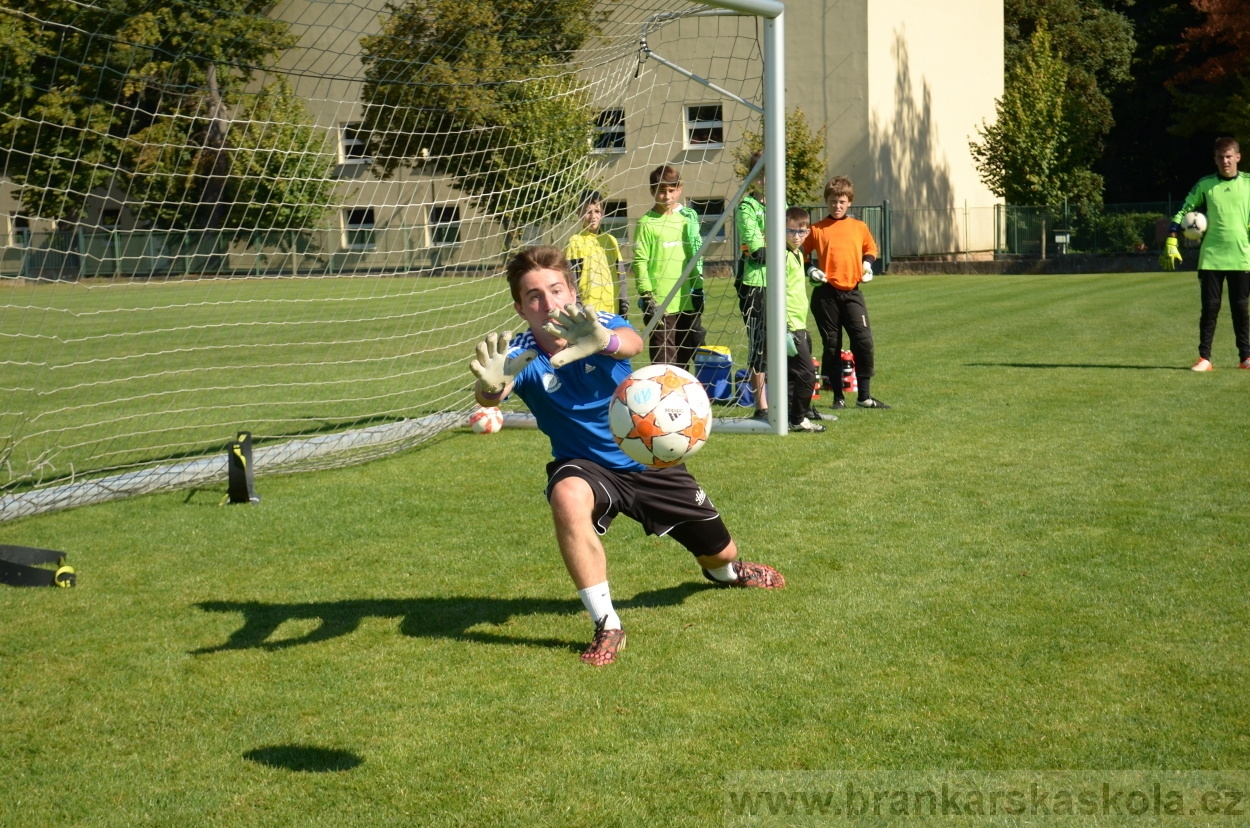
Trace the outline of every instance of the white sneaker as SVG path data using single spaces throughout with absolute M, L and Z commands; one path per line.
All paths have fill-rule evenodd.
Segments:
M 820 433 L 826 431 L 825 426 L 813 423 L 809 419 L 805 418 L 799 424 L 790 426 L 791 431 L 811 433 Z
M 1213 365 L 1209 359 L 1200 357 L 1190 370 L 1197 372 L 1207 372 L 1213 370 Z

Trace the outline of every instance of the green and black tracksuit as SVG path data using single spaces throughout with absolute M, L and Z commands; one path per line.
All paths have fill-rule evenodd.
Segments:
M 1172 232 L 1178 232 L 1182 218 L 1187 212 L 1198 211 L 1206 213 L 1208 227 L 1200 247 L 1198 271 L 1202 305 L 1200 323 L 1199 356 L 1209 359 L 1222 297 L 1224 281 L 1228 283 L 1230 304 L 1235 337 L 1240 359 L 1250 358 L 1250 173 L 1240 172 L 1228 179 L 1213 174 L 1200 179 L 1172 219 Z

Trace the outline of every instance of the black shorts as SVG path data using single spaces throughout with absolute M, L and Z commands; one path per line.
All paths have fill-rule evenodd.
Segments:
M 579 460 L 552 461 L 547 467 L 548 476 L 547 497 L 556 482 L 567 477 L 581 478 L 587 482 L 594 493 L 593 524 L 598 535 L 604 535 L 617 514 L 624 514 L 640 523 L 647 534 L 672 537 L 695 556 L 713 556 L 724 550 L 732 540 L 721 517 L 704 491 L 683 464 L 667 468 L 642 471 L 621 471 L 605 468 L 591 461 Z

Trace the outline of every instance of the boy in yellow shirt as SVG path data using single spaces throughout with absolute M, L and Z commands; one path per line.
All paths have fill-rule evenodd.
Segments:
M 625 269 L 617 239 L 609 233 L 599 233 L 603 215 L 602 201 L 599 192 L 590 192 L 584 198 L 582 208 L 583 229 L 572 237 L 566 246 L 565 255 L 577 280 L 578 293 L 582 303 L 609 313 L 614 311 L 622 317 L 627 317 L 629 308 L 625 285 Z

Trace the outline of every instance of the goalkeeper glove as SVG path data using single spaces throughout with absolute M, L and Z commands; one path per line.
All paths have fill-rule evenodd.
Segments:
M 690 294 L 692 311 L 697 314 L 701 314 L 705 306 L 705 294 L 702 288 L 692 290 Z
M 479 380 L 484 395 L 494 397 L 500 395 L 515 378 L 538 354 L 534 349 L 528 349 L 512 358 L 508 357 L 509 344 L 513 335 L 509 330 L 502 333 L 491 333 L 476 348 L 477 359 L 472 361 L 470 367 L 472 372 Z
M 591 307 L 570 304 L 561 309 L 552 311 L 548 322 L 542 326 L 544 331 L 566 341 L 565 348 L 551 357 L 551 363 L 554 368 L 559 368 L 572 362 L 603 351 L 611 342 L 613 335 L 599 320 L 597 312 Z
M 649 292 L 644 292 L 640 294 L 637 304 L 643 314 L 645 324 L 649 324 L 656 311 L 656 304 L 653 295 Z
M 1174 271 L 1178 263 L 1182 261 L 1182 256 L 1179 250 L 1178 241 L 1175 237 L 1168 237 L 1165 242 L 1165 247 L 1164 252 L 1159 258 L 1160 266 L 1166 271 Z
M 809 266 L 806 272 L 809 280 L 818 285 L 827 283 L 826 273 L 814 266 Z
M 627 319 L 629 311 L 629 303 L 627 299 L 623 298 L 618 300 L 618 315 Z
M 862 282 L 867 282 L 871 281 L 873 277 L 873 270 L 871 262 L 865 261 L 863 264 Z
M 753 263 L 762 265 L 766 263 L 766 247 L 762 247 L 754 251 L 749 254 L 749 258 Z
M 798 352 L 797 346 L 794 334 L 793 332 L 787 331 L 786 349 L 788 358 L 797 356 Z

